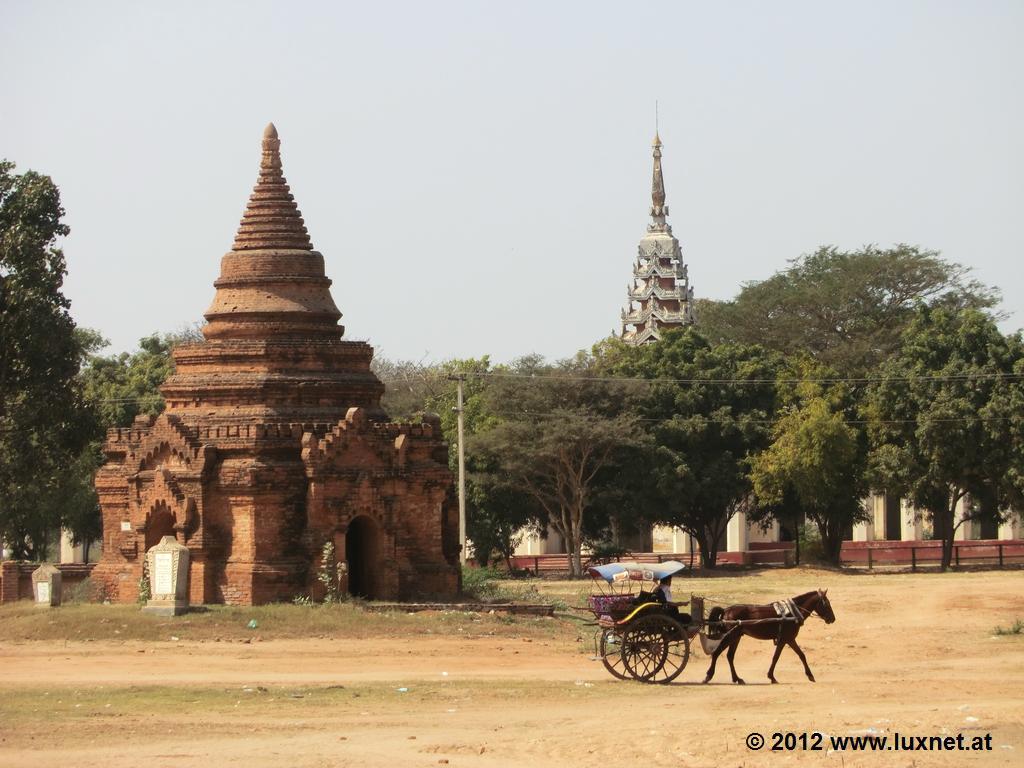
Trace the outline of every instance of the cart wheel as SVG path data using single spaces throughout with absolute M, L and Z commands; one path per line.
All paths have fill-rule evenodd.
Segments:
M 599 652 L 605 668 L 615 677 L 619 679 L 629 679 L 630 675 L 624 668 L 622 653 L 622 636 L 619 631 L 614 628 L 608 628 L 603 631 L 600 640 Z
M 673 681 L 686 665 L 689 657 L 689 639 L 683 626 L 671 618 L 663 615 L 650 615 L 639 619 L 631 624 L 622 635 L 622 653 L 623 665 L 630 675 L 639 681 L 664 684 Z

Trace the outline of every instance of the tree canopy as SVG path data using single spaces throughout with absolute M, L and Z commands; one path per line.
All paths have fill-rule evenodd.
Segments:
M 1019 504 L 1024 490 L 1024 453 L 1020 437 L 1024 352 L 1020 335 L 1004 337 L 991 319 L 980 312 L 922 308 L 905 332 L 899 352 L 883 366 L 881 379 L 871 386 L 865 405 L 872 445 L 872 467 L 875 486 L 888 487 L 907 497 L 931 523 L 934 537 L 944 541 L 942 567 L 950 565 L 954 535 L 964 521 L 988 515 L 1000 520 L 1012 504 Z M 957 514 L 958 505 L 964 505 L 963 516 Z
M 84 351 L 69 311 L 70 303 L 62 291 L 66 268 L 62 251 L 56 245 L 58 238 L 69 235 L 57 187 L 49 177 L 30 171 L 20 175 L 14 173 L 14 164 L 0 161 L 0 500 L 0 536 L 18 558 L 38 558 L 45 554 L 50 534 L 61 524 L 60 503 L 65 494 L 66 471 L 90 437 L 92 426 L 76 377 Z
M 899 348 L 901 334 L 921 305 L 957 311 L 963 309 L 989 309 L 998 302 L 999 292 L 970 278 L 970 269 L 943 259 L 937 252 L 901 244 L 885 250 L 871 245 L 856 251 L 844 251 L 827 246 L 792 261 L 790 267 L 763 281 L 747 283 L 732 301 L 699 301 L 697 313 L 699 328 L 712 342 L 731 341 L 760 344 L 786 354 L 806 354 L 846 375 L 858 375 L 880 364 Z
M 730 518 L 739 511 L 746 511 L 753 505 L 750 460 L 770 443 L 770 426 L 775 408 L 775 380 L 783 359 L 756 345 L 729 343 L 713 345 L 694 328 L 667 333 L 658 343 L 637 347 L 610 343 L 604 351 L 606 370 L 620 376 L 652 379 L 652 383 L 634 395 L 633 402 L 651 436 L 655 450 L 650 454 L 647 482 L 654 493 L 652 515 L 661 523 L 674 525 L 691 534 L 700 544 L 702 563 L 707 567 L 713 567 Z
M 855 422 L 856 410 L 850 387 L 843 383 L 826 383 L 822 378 L 835 373 L 812 364 L 799 371 L 806 377 L 795 386 L 789 380 L 780 386 L 780 410 L 778 420 L 772 428 L 772 444 L 752 458 L 751 477 L 760 508 L 754 518 L 763 517 L 765 512 L 778 517 L 785 516 L 810 519 L 818 529 L 826 558 L 833 564 L 838 564 L 844 535 L 856 523 L 866 519 L 861 500 L 868 491 L 865 475 L 867 445 L 863 429 Z

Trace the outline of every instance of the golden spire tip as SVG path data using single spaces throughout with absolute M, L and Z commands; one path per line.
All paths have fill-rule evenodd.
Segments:
M 264 130 L 263 135 L 264 138 L 274 139 L 278 138 L 277 130 L 274 124 L 271 122 L 269 122 Z

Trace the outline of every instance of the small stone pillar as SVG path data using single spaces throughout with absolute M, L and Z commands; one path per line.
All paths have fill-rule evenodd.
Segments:
M 178 543 L 174 536 L 164 536 L 159 543 L 150 549 L 146 554 L 150 585 L 150 599 L 142 609 L 145 612 L 168 616 L 173 616 L 185 613 L 189 610 L 188 576 L 189 572 L 189 549 Z
M 62 574 L 54 565 L 46 563 L 42 565 L 32 573 L 33 599 L 37 607 L 55 607 L 61 605 L 62 591 Z

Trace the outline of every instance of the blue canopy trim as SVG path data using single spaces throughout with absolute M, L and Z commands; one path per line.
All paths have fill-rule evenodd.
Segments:
M 686 565 L 678 561 L 668 561 L 661 563 L 651 563 L 619 562 L 588 568 L 590 575 L 594 578 L 601 578 L 609 584 L 628 580 L 647 581 L 659 581 L 664 578 L 674 575 L 686 569 Z

